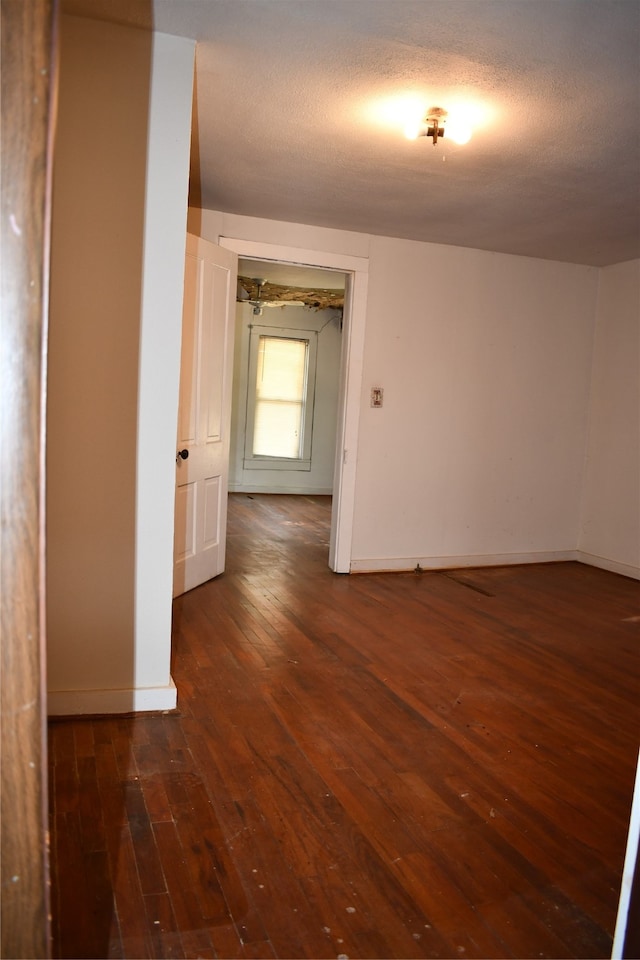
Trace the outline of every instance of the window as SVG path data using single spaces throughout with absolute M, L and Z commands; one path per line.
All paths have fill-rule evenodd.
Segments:
M 317 336 L 315 332 L 297 331 L 253 326 L 250 338 L 248 395 L 244 466 L 255 469 L 287 469 L 310 470 Z
M 300 459 L 302 451 L 305 391 L 307 368 L 308 342 L 304 340 L 296 340 L 261 335 L 259 339 L 257 371 L 255 389 L 255 415 L 253 437 L 253 455 Z

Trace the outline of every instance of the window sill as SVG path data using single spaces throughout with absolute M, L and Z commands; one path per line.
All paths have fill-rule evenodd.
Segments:
M 311 460 L 286 458 L 262 457 L 256 457 L 252 458 L 246 458 L 242 461 L 244 469 L 251 470 L 309 471 L 311 470 Z

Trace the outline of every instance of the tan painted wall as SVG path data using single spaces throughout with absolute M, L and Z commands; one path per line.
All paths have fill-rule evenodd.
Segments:
M 137 400 L 151 36 L 144 32 L 63 16 L 60 31 L 60 85 L 54 163 L 54 188 L 48 388 L 47 527 L 49 689 L 129 687 L 132 679 L 133 657 Z
M 174 354 L 179 352 L 193 60 L 193 42 L 95 21 L 62 16 L 60 34 L 60 83 L 54 174 L 48 404 L 47 507 L 48 674 L 51 712 L 99 712 L 137 707 L 135 689 L 170 686 L 170 591 L 164 603 L 141 593 L 140 563 L 146 546 L 141 541 L 139 499 L 155 514 L 154 533 L 163 535 L 164 558 L 151 575 L 170 582 L 171 564 L 173 458 L 178 377 Z M 153 355 L 153 345 L 164 337 L 164 346 L 173 345 L 166 372 Z M 151 453 L 153 422 L 163 416 L 168 438 Z M 146 455 L 143 475 L 137 455 L 142 448 Z M 160 411 L 147 412 L 160 394 Z M 160 458 L 165 474 L 160 478 L 155 457 Z M 144 385 L 146 405 L 142 404 L 140 384 Z

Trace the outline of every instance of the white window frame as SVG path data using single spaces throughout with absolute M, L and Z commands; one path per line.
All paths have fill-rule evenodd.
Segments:
M 311 466 L 317 356 L 317 331 L 264 326 L 253 323 L 250 328 L 244 453 L 243 464 L 245 469 L 256 470 L 280 470 L 311 471 Z M 257 455 L 253 453 L 256 400 L 256 383 L 260 337 L 265 337 L 301 341 L 307 343 L 307 363 L 302 422 L 302 456 L 297 458 L 288 458 Z

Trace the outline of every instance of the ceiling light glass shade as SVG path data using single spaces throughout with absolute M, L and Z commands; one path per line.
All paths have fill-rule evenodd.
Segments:
M 474 126 L 481 122 L 481 113 L 480 108 L 477 104 L 461 103 L 460 102 L 455 104 L 450 108 L 447 121 L 447 138 L 458 144 L 466 144 L 471 138 L 473 132 Z
M 445 141 L 463 145 L 468 143 L 472 136 L 474 128 L 482 123 L 483 110 L 480 104 L 458 101 L 448 109 L 438 106 L 431 107 L 425 112 L 418 113 L 416 104 L 407 103 L 399 113 L 405 114 L 402 119 L 404 135 L 408 140 L 415 140 L 421 137 L 432 137 L 435 145 L 443 137 Z
M 461 119 L 456 119 L 455 116 L 446 123 L 446 138 L 460 145 L 468 143 L 472 136 L 472 129 L 469 123 Z
M 407 139 L 414 140 L 418 138 L 424 131 L 424 122 L 421 120 L 412 120 L 408 120 L 404 128 L 404 134 Z

